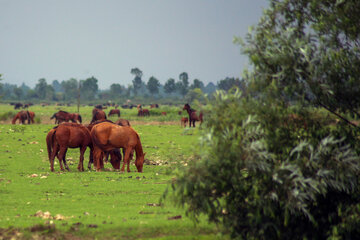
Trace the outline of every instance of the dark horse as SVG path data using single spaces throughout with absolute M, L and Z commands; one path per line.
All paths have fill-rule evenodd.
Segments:
M 33 123 L 34 123 L 34 121 L 35 113 L 30 111 L 21 111 L 17 113 L 12 120 L 12 124 L 15 124 L 18 119 L 19 121 L 19 123 L 25 124 L 26 119 L 28 122 L 28 124 Z
M 54 159 L 56 155 L 59 160 L 61 170 L 64 170 L 62 162 L 64 164 L 66 169 L 69 170 L 69 168 L 66 162 L 66 153 L 68 148 L 80 148 L 80 160 L 78 166 L 78 171 L 84 171 L 83 162 L 84 158 L 84 154 L 88 146 L 92 152 L 92 143 L 90 135 L 90 131 L 84 126 L 80 124 L 76 123 L 62 123 L 49 131 L 46 138 L 47 147 L 48 155 L 50 163 L 51 171 L 54 171 Z M 90 165 L 90 159 L 89 162 Z
M 120 110 L 118 109 L 111 109 L 108 115 L 109 118 L 111 115 L 118 115 L 119 118 L 120 116 Z
M 63 122 L 68 122 L 70 121 L 76 123 L 78 121 L 80 123 L 82 123 L 82 118 L 80 114 L 74 113 L 70 113 L 61 110 L 56 113 L 54 113 L 52 117 L 49 119 L 54 119 L 55 117 L 55 124 L 59 124 Z
M 195 127 L 195 121 L 200 121 L 200 127 L 203 121 L 203 115 L 201 111 L 198 117 L 196 113 L 196 110 L 192 109 L 188 103 L 184 105 L 183 110 L 186 110 L 188 112 L 189 118 L 189 127 L 191 127 L 191 123 L 193 123 L 193 127 Z
M 90 124 L 95 122 L 96 121 L 100 120 L 107 119 L 106 115 L 104 111 L 97 108 L 94 108 L 92 112 L 92 114 L 93 116 L 91 121 Z
M 103 168 L 103 162 L 102 157 L 104 153 L 112 150 L 120 148 L 124 148 L 125 150 L 124 162 L 121 171 L 124 171 L 125 166 L 127 163 L 127 171 L 130 172 L 130 166 L 129 168 L 130 158 L 130 154 L 134 149 L 136 153 L 136 157 L 135 164 L 137 168 L 138 172 L 142 172 L 144 160 L 145 153 L 143 151 L 139 136 L 133 128 L 126 126 L 122 126 L 116 125 L 112 123 L 107 122 L 103 122 L 96 125 L 92 128 L 91 133 L 91 137 L 93 142 L 94 152 L 93 151 L 94 159 L 94 166 L 96 166 L 96 170 L 99 171 Z

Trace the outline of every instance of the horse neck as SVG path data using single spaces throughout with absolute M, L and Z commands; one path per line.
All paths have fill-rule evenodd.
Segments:
M 141 139 L 138 139 L 138 143 L 135 145 L 136 159 L 140 158 L 139 157 L 144 155 L 142 146 L 140 140 Z

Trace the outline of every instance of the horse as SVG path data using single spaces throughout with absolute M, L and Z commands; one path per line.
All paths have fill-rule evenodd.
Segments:
M 167 114 L 167 112 L 161 112 L 161 115 L 166 116 Z
M 20 124 L 25 124 L 26 119 L 28 122 L 28 124 L 33 123 L 34 123 L 34 121 L 35 113 L 30 111 L 21 111 L 17 113 L 12 120 L 12 124 L 15 124 L 18 119 Z
M 123 126 L 131 126 L 129 121 L 125 119 L 118 119 L 115 123 L 116 125 Z
M 159 108 L 159 105 L 157 104 L 152 104 L 151 103 L 150 108 Z
M 90 135 L 90 131 L 84 126 L 80 124 L 76 123 L 62 123 L 55 127 L 49 131 L 46 138 L 47 148 L 50 164 L 51 171 L 54 171 L 54 159 L 56 155 L 58 159 L 60 164 L 60 168 L 63 172 L 64 168 L 62 163 L 64 163 L 66 169 L 69 170 L 69 168 L 66 162 L 66 153 L 68 148 L 80 148 L 80 158 L 79 163 L 77 167 L 79 171 L 84 171 L 83 162 L 84 158 L 84 154 L 88 146 L 92 152 L 92 143 Z M 91 157 L 90 159 L 88 167 L 90 166 Z
M 148 109 L 139 109 L 138 112 L 138 116 L 150 116 L 150 113 Z
M 55 124 L 59 124 L 63 122 L 68 122 L 70 121 L 76 123 L 78 121 L 80 123 L 82 123 L 82 118 L 80 114 L 74 113 L 70 113 L 61 110 L 56 113 L 54 113 L 52 117 L 49 119 L 54 119 L 55 117 Z
M 93 142 L 94 152 L 94 166 L 96 166 L 96 170 L 100 171 L 103 166 L 102 158 L 103 152 L 109 151 L 120 148 L 125 148 L 125 152 L 124 161 L 121 171 L 124 171 L 125 167 L 125 164 L 127 164 L 127 171 L 130 172 L 130 166 L 129 168 L 130 158 L 130 154 L 134 149 L 136 153 L 136 157 L 135 164 L 138 172 L 142 172 L 144 160 L 145 153 L 143 151 L 139 135 L 137 133 L 133 128 L 126 126 L 119 126 L 108 122 L 104 122 L 96 125 L 92 128 L 91 133 L 91 137 Z
M 108 115 L 109 118 L 111 115 L 116 115 L 114 114 L 118 115 L 119 118 L 120 116 L 120 110 L 118 109 L 111 109 Z
M 96 121 L 104 119 L 106 120 L 107 118 L 105 112 L 97 108 L 94 108 L 92 112 L 92 114 L 93 116 L 91 121 L 90 124 Z
M 193 127 L 195 127 L 195 121 L 200 121 L 200 127 L 203 121 L 203 114 L 201 111 L 198 117 L 196 113 L 196 110 L 192 109 L 188 103 L 186 103 L 183 108 L 184 111 L 185 109 L 188 113 L 189 117 L 189 127 L 191 127 L 191 123 L 193 123 Z
M 182 117 L 181 120 L 181 126 L 184 126 L 185 129 L 186 126 L 187 121 L 188 123 L 188 118 L 184 117 Z

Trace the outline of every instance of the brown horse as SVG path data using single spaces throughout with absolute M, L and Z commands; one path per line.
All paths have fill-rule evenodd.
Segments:
M 21 111 L 17 113 L 12 120 L 12 124 L 15 124 L 18 119 L 20 124 L 25 124 L 26 119 L 28 122 L 28 124 L 33 123 L 34 123 L 34 121 L 35 113 L 30 111 Z
M 80 114 L 74 113 L 70 113 L 61 110 L 56 113 L 52 114 L 54 115 L 49 119 L 54 119 L 55 117 L 55 124 L 59 124 L 63 122 L 68 122 L 70 121 L 75 123 L 77 122 L 82 123 L 82 118 Z
M 64 170 L 62 162 L 64 164 L 66 169 L 69 170 L 69 168 L 66 162 L 66 153 L 68 148 L 80 148 L 80 160 L 77 168 L 80 171 L 84 171 L 83 162 L 84 158 L 84 154 L 88 146 L 92 152 L 92 143 L 90 135 L 90 131 L 84 126 L 80 124 L 76 123 L 62 123 L 50 130 L 46 138 L 47 147 L 49 159 L 50 163 L 51 171 L 54 171 L 54 159 L 56 155 L 59 160 L 61 170 Z M 89 162 L 90 165 L 90 159 Z
M 92 128 L 91 133 L 94 149 L 94 166 L 96 166 L 96 170 L 99 171 L 103 168 L 102 156 L 104 151 L 109 151 L 120 148 L 125 148 L 125 152 L 124 161 L 121 171 L 124 171 L 125 165 L 127 163 L 127 171 L 130 172 L 130 166 L 129 168 L 130 158 L 130 154 L 134 149 L 136 153 L 136 157 L 135 164 L 137 168 L 138 172 L 142 172 L 145 153 L 143 151 L 139 136 L 135 130 L 130 127 L 126 127 L 120 126 L 107 122 L 103 122 L 96 125 Z
M 150 116 L 150 113 L 148 109 L 139 109 L 138 112 L 138 116 Z
M 193 127 L 195 127 L 195 121 L 200 121 L 200 127 L 203 121 L 203 115 L 201 111 L 198 117 L 196 113 L 196 110 L 192 109 L 189 104 L 185 104 L 183 108 L 184 111 L 185 109 L 188 113 L 189 117 L 189 127 L 191 127 L 191 123 L 193 123 Z
M 187 121 L 188 123 L 188 118 L 184 117 L 182 117 L 181 120 L 181 126 L 186 127 Z
M 92 112 L 92 114 L 93 116 L 91 121 L 90 124 L 95 122 L 96 121 L 105 119 L 105 120 L 107 119 L 106 115 L 104 111 L 97 108 L 94 108 Z
M 118 119 L 115 123 L 116 125 L 123 126 L 131 126 L 129 121 L 125 119 Z
M 120 116 L 120 110 L 118 109 L 111 109 L 108 115 L 109 118 L 111 115 L 116 115 L 114 114 L 118 115 L 119 118 Z

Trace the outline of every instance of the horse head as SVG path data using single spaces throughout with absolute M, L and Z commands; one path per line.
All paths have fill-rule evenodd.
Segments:
M 143 154 L 139 156 L 138 155 L 137 153 L 136 155 L 136 159 L 135 164 L 138 171 L 138 172 L 142 172 L 144 160 L 146 153 Z
M 186 103 L 183 108 L 183 110 L 190 110 L 191 108 L 189 104 L 187 103 Z

